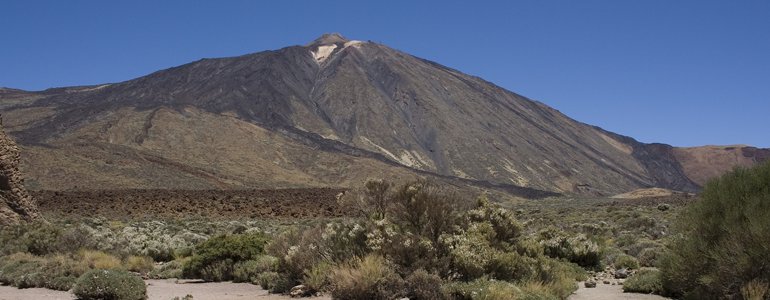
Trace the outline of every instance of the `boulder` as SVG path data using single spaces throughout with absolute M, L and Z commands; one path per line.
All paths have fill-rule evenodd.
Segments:
M 618 279 L 624 279 L 628 277 L 628 273 L 627 269 L 623 268 L 621 269 L 616 270 L 615 274 L 615 278 Z
M 297 285 L 292 288 L 289 293 L 290 296 L 295 298 L 298 297 L 305 297 L 310 296 L 310 288 L 305 285 Z
M 597 284 L 595 281 L 589 280 L 591 281 L 588 281 L 584 282 L 584 286 L 587 288 L 595 288 Z

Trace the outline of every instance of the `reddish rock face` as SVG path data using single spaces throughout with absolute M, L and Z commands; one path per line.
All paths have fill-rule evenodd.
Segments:
M 18 169 L 20 158 L 20 153 L 14 141 L 4 133 L 0 124 L 0 199 L 0 225 L 5 225 L 17 223 L 24 221 L 42 220 L 36 202 L 30 195 L 22 183 Z M 2 122 L 2 116 L 0 116 L 0 123 Z

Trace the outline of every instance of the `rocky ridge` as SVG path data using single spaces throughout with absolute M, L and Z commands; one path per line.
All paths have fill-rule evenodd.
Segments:
M 35 201 L 24 186 L 19 172 L 20 152 L 12 138 L 6 135 L 2 127 L 2 116 L 0 116 L 0 200 L 0 225 L 6 225 L 29 221 L 41 220 L 42 218 Z

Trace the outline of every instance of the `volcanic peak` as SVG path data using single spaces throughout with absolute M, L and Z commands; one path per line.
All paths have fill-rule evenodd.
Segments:
M 312 47 L 326 45 L 331 45 L 340 43 L 342 44 L 346 43 L 350 41 L 338 33 L 334 33 L 330 34 L 326 33 L 320 37 L 313 41 L 309 43 L 304 45 L 304 47 Z

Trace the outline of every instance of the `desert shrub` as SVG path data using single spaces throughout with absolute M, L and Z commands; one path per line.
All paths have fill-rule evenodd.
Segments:
M 661 274 L 666 292 L 690 299 L 715 299 L 724 295 L 739 295 L 741 287 L 753 280 L 770 281 L 770 264 L 766 264 L 769 253 L 768 244 L 770 237 L 770 162 L 766 162 L 750 169 L 737 167 L 731 172 L 709 181 L 703 188 L 700 195 L 701 199 L 687 206 L 678 218 L 676 226 L 680 233 L 670 246 L 670 250 L 660 261 Z
M 622 234 L 613 240 L 614 245 L 620 248 L 627 247 L 633 245 L 637 243 L 639 239 L 639 236 L 634 234 Z
M 113 255 L 101 251 L 81 250 L 77 255 L 83 268 L 96 269 L 109 269 L 122 266 L 120 259 Z
M 603 249 L 602 254 L 601 264 L 606 266 L 614 264 L 615 259 L 619 256 L 625 254 L 624 252 L 616 247 L 612 246 L 608 246 Z
M 601 264 L 602 250 L 597 243 L 591 240 L 585 234 L 577 234 L 572 236 L 568 236 L 554 227 L 550 227 L 544 229 L 539 232 L 540 238 L 540 244 L 543 249 L 545 255 L 554 258 L 564 259 L 584 267 L 595 268 Z
M 45 287 L 50 289 L 62 291 L 68 291 L 73 288 L 78 278 L 74 276 L 60 276 L 51 279 L 47 282 Z
M 471 222 L 480 223 L 489 223 L 494 231 L 494 234 L 488 236 L 490 245 L 501 250 L 509 250 L 516 244 L 518 239 L 523 234 L 523 226 L 515 219 L 515 215 L 509 210 L 495 204 L 490 203 L 484 196 L 477 198 L 477 208 L 467 212 L 468 217 Z
M 614 264 L 615 268 L 619 269 L 623 268 L 628 269 L 638 269 L 639 267 L 639 263 L 637 259 L 629 255 L 628 255 L 622 254 L 624 255 L 620 255 L 615 259 Z
M 406 287 L 402 278 L 389 267 L 385 259 L 377 255 L 369 254 L 353 266 L 347 265 L 338 266 L 332 271 L 331 282 L 331 292 L 334 299 L 345 300 L 353 300 L 357 299 L 362 300 L 387 300 L 396 298 L 406 294 Z
M 36 255 L 44 255 L 56 252 L 56 242 L 62 230 L 59 227 L 51 224 L 39 222 L 32 223 L 4 226 L 0 231 L 0 255 L 7 255 L 19 252 L 27 252 Z
M 148 273 L 148 277 L 155 279 L 182 278 L 182 270 L 184 262 L 180 260 L 176 260 L 164 264 L 157 268 L 152 270 Z
M 0 282 L 7 285 L 15 286 L 20 288 L 37 287 L 38 280 L 42 280 L 39 275 L 40 271 L 45 264 L 44 258 L 25 253 L 17 253 L 7 258 L 7 262 L 0 270 Z
M 362 218 L 381 219 L 385 217 L 385 213 L 388 205 L 388 194 L 392 185 L 388 182 L 381 179 L 369 179 L 365 182 L 363 190 L 356 190 L 347 192 L 341 195 L 338 199 L 340 206 L 345 208 L 352 213 Z
M 79 277 L 72 291 L 79 299 L 88 300 L 95 299 L 134 300 L 147 299 L 145 282 L 139 277 L 130 273 L 124 269 L 120 268 L 114 268 L 107 270 L 92 270 Z
M 58 290 L 69 290 L 77 277 L 85 271 L 81 271 L 77 263 L 68 257 L 63 255 L 55 255 L 47 257 L 36 256 L 26 253 L 18 253 L 5 258 L 6 262 L 0 270 L 0 282 L 20 288 L 43 287 Z
M 418 269 L 406 278 L 406 284 L 408 288 L 408 298 L 416 300 L 439 300 L 448 299 L 449 297 L 442 289 L 442 279 L 437 275 L 429 273 L 423 269 Z
M 263 272 L 257 276 L 257 282 L 260 286 L 262 288 L 269 291 L 271 293 L 283 293 L 289 291 L 293 287 L 295 282 L 291 279 L 285 274 L 270 271 L 268 272 Z
M 236 263 L 233 267 L 233 281 L 238 282 L 256 282 L 259 274 L 270 271 L 276 271 L 278 266 L 278 259 L 275 257 L 267 255 L 259 255 L 253 259 Z
M 194 247 L 181 247 L 179 248 L 174 250 L 173 257 L 174 255 L 174 259 L 180 259 L 190 257 L 194 254 Z
M 566 296 L 562 297 L 552 291 L 550 286 L 534 281 L 529 281 L 518 285 L 504 281 L 494 281 L 483 277 L 470 282 L 458 282 L 450 283 L 444 286 L 444 290 L 455 299 L 460 300 L 557 300 L 566 298 Z
M 146 274 L 151 271 L 152 271 L 154 267 L 154 263 L 152 258 L 148 256 L 131 256 L 126 259 L 125 264 L 125 268 L 130 271 L 137 272 L 142 274 Z
M 295 227 L 281 233 L 272 240 L 266 247 L 268 253 L 273 256 L 278 258 L 278 266 L 277 271 L 281 273 L 293 284 L 299 282 L 305 274 L 305 270 L 310 270 L 317 264 L 324 259 L 324 247 L 325 243 L 323 241 L 326 236 L 323 232 L 322 227 L 313 228 L 309 230 L 303 230 Z
M 327 290 L 329 283 L 329 277 L 333 269 L 332 265 L 326 262 L 321 262 L 310 270 L 306 270 L 301 282 L 309 288 L 311 293 L 321 292 Z
M 233 268 L 234 264 L 232 259 L 226 259 L 224 260 L 216 260 L 204 265 L 199 271 L 199 278 L 207 281 L 218 282 L 232 280 L 233 278 Z
M 754 279 L 748 283 L 740 288 L 742 298 L 745 300 L 761 300 L 765 299 L 765 295 L 768 295 L 770 290 L 768 283 L 761 280 Z
M 84 225 L 81 224 L 77 226 L 73 226 L 63 229 L 56 242 L 56 249 L 62 253 L 75 253 L 79 250 L 84 249 L 93 250 L 97 250 L 96 242 L 93 239 L 91 234 L 93 230 Z
M 433 244 L 437 243 L 442 234 L 453 232 L 455 227 L 462 221 L 462 214 L 470 208 L 470 203 L 464 200 L 453 193 L 441 190 L 438 186 L 428 182 L 410 182 L 399 187 L 389 195 L 387 216 L 404 231 L 430 240 Z
M 188 294 L 186 296 L 179 298 L 181 297 L 177 296 L 171 299 L 174 300 L 192 300 L 195 298 L 192 295 Z
M 355 257 L 362 257 L 368 253 L 367 244 L 367 233 L 366 226 L 355 222 L 344 221 L 340 222 L 331 222 L 324 225 L 323 230 L 320 235 L 322 239 L 320 240 L 304 237 L 303 245 L 308 246 L 312 244 L 317 247 L 321 247 L 318 253 L 319 256 L 334 262 L 343 262 Z M 309 232 L 311 237 L 317 237 L 317 233 Z
M 489 288 L 489 287 L 493 281 L 490 281 L 488 277 L 481 277 L 471 281 L 466 282 L 458 281 L 449 282 L 442 286 L 442 291 L 453 299 L 460 300 L 467 300 L 484 299 Z
M 658 260 L 665 250 L 664 248 L 660 247 L 653 247 L 651 248 L 646 248 L 640 252 L 637 258 L 641 267 L 658 267 Z
M 458 234 L 442 236 L 442 244 L 449 249 L 455 271 L 465 280 L 472 280 L 480 277 L 484 275 L 485 271 L 489 269 L 492 257 L 496 255 L 499 250 L 492 248 L 489 240 L 489 236 L 495 233 L 490 223 L 472 223 L 467 230 L 461 230 Z
M 623 283 L 623 292 L 654 294 L 661 294 L 663 286 L 660 275 L 660 271 L 656 269 L 646 268 L 642 268 L 631 277 Z
M 214 280 L 219 281 L 232 279 L 232 265 L 238 262 L 253 259 L 264 253 L 264 249 L 265 245 L 268 241 L 268 236 L 261 232 L 248 233 L 231 235 L 227 234 L 218 235 L 200 244 L 195 247 L 195 253 L 189 260 L 185 262 L 182 275 L 187 278 L 201 278 L 205 280 Z

